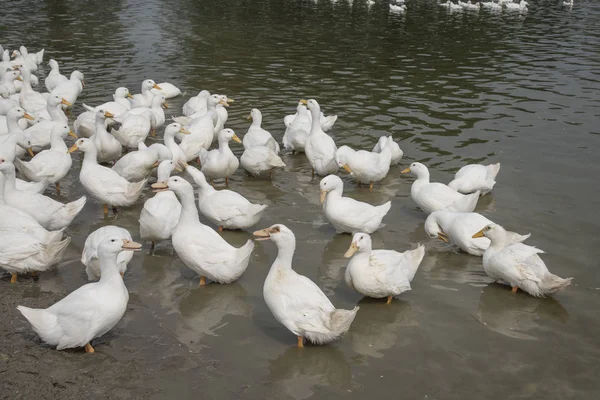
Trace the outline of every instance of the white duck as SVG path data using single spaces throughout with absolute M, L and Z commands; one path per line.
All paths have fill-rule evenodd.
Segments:
M 243 143 L 245 150 L 255 146 L 265 146 L 269 139 L 273 139 L 271 133 L 265 130 L 261 127 L 262 119 L 262 114 L 259 109 L 253 108 L 248 118 L 252 123 L 243 139 Z M 276 148 L 274 153 L 279 154 L 280 149 L 278 144 L 275 141 Z
M 297 107 L 297 113 L 290 123 L 287 127 L 282 139 L 284 148 L 292 151 L 292 153 L 299 152 L 304 152 L 306 142 L 311 130 L 311 120 L 310 115 L 305 105 L 302 101 L 299 101 Z
M 123 206 L 129 206 L 135 203 L 139 197 L 147 180 L 133 183 L 129 182 L 115 171 L 109 168 L 99 165 L 97 159 L 97 150 L 91 139 L 78 139 L 74 145 L 67 151 L 72 152 L 78 150 L 84 151 L 84 158 L 80 172 L 79 179 L 84 188 L 90 195 L 104 204 L 104 215 L 108 215 L 108 205 L 112 206 L 114 212 L 116 213 L 116 207 Z
M 451 188 L 461 193 L 466 194 L 480 191 L 482 196 L 490 192 L 496 183 L 495 179 L 500 169 L 500 163 L 485 166 L 480 164 L 470 164 L 462 167 L 455 175 L 454 179 L 447 185 Z
M 51 94 L 59 96 L 67 100 L 70 105 L 65 104 L 62 106 L 64 110 L 65 109 L 71 108 L 76 101 L 85 86 L 84 80 L 84 76 L 81 72 L 76 70 L 71 73 L 69 80 L 58 85 L 52 90 Z
M 12 55 L 14 59 L 10 62 L 14 66 L 24 66 L 28 68 L 32 72 L 36 72 L 38 69 L 38 65 L 37 61 L 30 57 L 25 56 L 21 50 L 13 50 Z
M 321 129 L 325 132 L 331 130 L 337 119 L 337 115 L 325 116 L 322 111 L 320 113 L 319 122 L 320 120 Z M 288 115 L 284 117 L 284 124 L 286 128 L 290 126 L 299 115 L 297 108 L 297 113 L 292 115 Z M 312 114 L 309 112 L 308 116 L 312 125 Z M 306 100 L 300 100 L 301 104 L 306 105 Z M 310 132 L 310 126 L 309 129 Z
M 369 183 L 369 189 L 372 191 L 375 182 L 379 182 L 386 177 L 389 171 L 392 157 L 391 146 L 388 144 L 393 140 L 386 138 L 386 142 L 381 152 L 379 153 L 362 150 L 356 151 L 348 146 L 341 146 L 336 152 L 335 159 L 338 166 L 351 174 L 359 183 Z
M 479 3 L 473 3 L 469 2 L 471 1 L 463 2 L 459 0 L 458 3 L 458 5 L 464 9 L 472 11 L 479 11 L 481 6 L 480 5 Z
M 147 147 L 144 143 L 140 143 L 140 147 L 139 150 L 130 152 L 126 154 L 118 160 L 112 168 L 116 172 L 121 176 L 131 182 L 138 182 L 148 178 L 152 172 L 154 168 L 158 166 L 158 152 L 153 148 Z
M 46 107 L 46 97 L 37 91 L 34 91 L 31 85 L 31 72 L 25 65 L 20 67 L 22 82 L 23 80 L 22 88 L 19 94 L 19 102 L 22 108 L 23 108 L 29 113 L 35 115 Z
M 54 200 L 41 194 L 19 190 L 15 186 L 15 169 L 12 162 L 0 159 L 0 171 L 4 176 L 5 180 L 4 193 L 4 199 L 6 204 L 19 209 L 29 214 L 37 220 L 42 226 L 48 230 L 55 230 L 63 228 L 69 225 L 82 209 L 86 202 L 86 197 L 84 196 L 73 202 L 64 204 Z
M 449 0 L 448 0 L 444 3 L 439 3 L 439 5 L 451 11 L 462 11 L 463 8 L 458 4 L 456 4 L 452 2 Z
M 489 1 L 487 2 L 481 2 L 482 9 L 483 8 L 488 9 L 491 11 L 501 11 L 502 7 L 501 4 L 497 3 L 493 1 Z
M 188 166 L 186 170 L 192 177 L 198 188 L 198 207 L 201 213 L 209 220 L 217 226 L 220 232 L 224 229 L 245 229 L 257 224 L 268 206 L 261 204 L 253 204 L 237 192 L 229 190 L 215 190 L 206 180 L 204 174 L 192 166 Z
M 20 105 L 18 101 L 13 99 L 8 98 L 4 98 L 4 96 L 8 97 L 8 92 L 3 90 L 2 84 L 0 87 L 0 129 L 6 129 L 5 127 L 6 123 L 4 119 L 10 109 L 15 108 L 20 108 Z
M 56 95 L 48 95 L 46 99 L 46 106 L 44 110 L 40 110 L 36 116 L 40 121 L 40 122 L 44 122 L 46 120 L 50 120 L 54 121 L 58 123 L 68 123 L 68 118 L 62 108 L 63 105 L 68 106 L 73 106 L 67 100 Z M 39 124 L 38 122 L 34 126 Z
M 148 79 L 142 82 L 141 87 L 141 94 L 137 94 L 133 95 L 131 102 L 131 108 L 144 107 L 150 107 L 154 94 L 152 93 L 152 89 L 156 89 L 161 90 L 161 87 L 152 80 Z
M 130 110 L 131 110 L 131 102 L 127 99 L 133 98 L 129 91 L 127 87 L 118 87 L 113 95 L 113 101 L 107 102 L 95 107 L 88 106 L 84 102 L 83 107 L 90 112 L 94 113 L 99 110 L 107 111 L 117 117 Z
M 317 285 L 308 278 L 295 272 L 292 268 L 292 263 L 296 242 L 293 232 L 283 225 L 278 224 L 253 233 L 257 240 L 271 240 L 276 244 L 278 251 L 277 257 L 273 263 L 263 285 L 263 296 L 268 307 L 277 321 L 283 325 L 297 337 L 297 347 L 303 347 L 304 339 L 316 344 L 324 344 L 340 338 L 350 327 L 355 317 L 359 307 L 350 310 L 336 309 L 329 299 Z
M 56 185 L 57 194 L 60 195 L 60 180 L 64 178 L 68 173 L 72 165 L 72 161 L 71 157 L 67 152 L 68 148 L 64 141 L 67 135 L 77 138 L 67 125 L 56 125 L 52 128 L 51 139 L 51 148 L 35 155 L 29 162 L 25 162 L 15 157 L 14 163 L 17 169 L 30 181 L 39 182 L 45 179 Z
M 153 249 L 157 241 L 166 240 L 170 238 L 175 227 L 179 220 L 181 212 L 181 205 L 172 191 L 159 191 L 156 195 L 145 202 L 139 218 L 140 230 L 140 236 L 145 241 L 151 241 Z M 163 160 L 158 167 L 157 176 L 157 182 L 166 184 L 172 171 L 176 168 L 176 164 L 171 160 Z
M 418 177 L 411 185 L 411 196 L 413 200 L 426 214 L 430 214 L 431 212 L 446 209 L 450 211 L 463 212 L 470 212 L 475 209 L 480 193 L 479 191 L 468 195 L 464 195 L 449 187 L 441 183 L 431 183 L 429 180 L 430 175 L 426 166 L 420 163 L 416 162 L 411 164 L 409 168 L 404 169 L 400 174 L 412 173 Z
M 150 132 L 154 137 L 156 128 L 164 126 L 165 120 L 165 114 L 163 108 L 169 108 L 164 94 L 154 95 L 151 103 L 151 107 L 142 107 L 134 108 L 121 114 L 116 116 L 115 120 L 121 123 L 122 127 L 119 129 L 117 137 L 123 135 L 127 138 L 138 135 L 139 136 L 147 135 L 147 124 L 140 124 L 136 119 L 137 130 L 131 122 L 133 116 L 142 116 L 148 119 L 150 126 Z
M 373 149 L 373 152 L 377 153 L 381 153 L 381 152 L 385 145 L 389 146 L 392 154 L 391 161 L 391 165 L 398 165 L 403 156 L 403 152 L 398 144 L 394 141 L 391 135 L 387 137 L 381 136 L 376 144 Z
M 218 115 L 216 111 L 216 104 L 222 104 L 225 106 L 228 103 L 219 95 L 210 95 L 207 100 L 207 111 L 205 115 L 197 119 L 190 125 L 186 127 L 190 131 L 190 135 L 185 136 L 181 141 L 180 146 L 186 156 L 186 161 L 189 161 L 197 157 L 201 149 L 208 149 L 212 144 L 215 132 L 214 133 L 214 128 L 218 121 Z
M 448 243 L 455 245 L 465 252 L 477 256 L 482 256 L 485 250 L 489 247 L 490 241 L 486 237 L 473 238 L 472 235 L 479 227 L 493 224 L 493 222 L 480 214 L 476 213 L 461 213 L 443 210 L 435 211 L 429 215 L 425 222 L 425 232 L 432 238 L 436 238 Z M 512 232 L 507 232 L 507 239 L 511 244 L 523 242 L 530 237 L 530 234 L 522 235 Z
M 186 135 L 190 135 L 190 132 L 177 123 L 170 123 L 165 129 L 163 137 L 164 144 L 171 154 L 170 158 L 174 163 L 176 167 L 185 165 L 187 161 L 187 158 L 184 152 L 178 144 L 174 140 L 176 134 L 179 133 Z
M 17 133 L 24 133 L 24 131 L 28 126 L 27 120 L 35 121 L 34 117 L 27 113 L 23 108 L 19 107 L 14 107 L 7 112 L 6 116 L 0 116 L 0 138 L 10 133 L 12 134 Z M 25 153 L 23 152 L 18 152 L 17 156 L 21 156 Z M 24 145 L 24 149 L 30 146 L 28 145 Z M 24 135 L 22 141 L 26 142 Z
M 343 182 L 337 175 L 329 175 L 321 180 L 320 185 L 320 201 L 323 205 L 323 211 L 327 220 L 331 223 L 338 232 L 343 232 L 352 233 L 361 232 L 372 233 L 379 229 L 382 220 L 389 211 L 391 207 L 391 200 L 379 206 L 375 206 L 346 197 L 342 197 L 343 191 Z
M 45 86 L 49 93 L 56 87 L 60 84 L 65 83 L 69 79 L 60 73 L 59 65 L 57 61 L 51 58 L 48 63 L 48 64 L 51 69 L 47 76 L 45 80 Z
M 104 163 L 117 160 L 120 158 L 122 151 L 122 145 L 116 138 L 107 131 L 106 126 L 106 118 L 111 118 L 115 116 L 109 112 L 105 112 L 102 110 L 98 110 L 95 115 L 95 132 L 90 139 L 95 147 L 98 158 L 97 162 Z
M 103 335 L 112 329 L 121 319 L 126 311 L 129 295 L 117 267 L 117 257 L 120 252 L 125 251 L 138 250 L 142 245 L 116 236 L 107 238 L 100 246 L 99 253 L 102 275 L 99 282 L 87 283 L 47 309 L 34 309 L 22 306 L 16 307 L 31 324 L 33 328 L 43 341 L 59 350 L 77 347 L 84 347 L 86 352 L 96 352 L 91 344 L 92 340 Z
M 397 13 L 401 13 L 405 12 L 407 8 L 405 4 L 389 4 L 389 5 L 390 12 Z
M 419 245 L 416 249 L 406 251 L 402 253 L 391 250 L 372 250 L 372 243 L 371 238 L 368 234 L 360 232 L 355 234 L 352 240 L 351 245 L 344 257 L 348 258 L 352 257 L 347 266 L 345 274 L 345 281 L 349 287 L 366 296 L 374 298 L 387 298 L 387 304 L 391 303 L 393 297 L 411 289 L 410 285 L 425 254 L 425 246 Z
M 190 116 L 195 113 L 198 113 L 206 111 L 206 106 L 207 106 L 206 102 L 207 98 L 211 95 L 209 91 L 203 90 L 198 93 L 198 95 L 190 98 L 183 106 L 183 114 L 186 116 Z
M 64 252 L 71 240 L 69 237 L 59 242 L 53 242 L 45 245 L 34 236 L 28 233 L 0 230 L 0 268 L 4 269 L 11 274 L 11 283 L 16 283 L 18 274 L 31 272 L 35 273 L 48 270 L 60 261 Z
M 68 123 L 68 120 L 61 108 L 62 104 L 71 104 L 57 95 L 50 95 L 47 100 L 47 111 L 50 115 L 52 120 L 42 119 L 37 123 L 24 130 L 24 136 L 29 143 L 29 147 L 35 152 L 38 152 L 48 147 L 51 143 L 51 133 L 54 127 L 58 126 L 62 127 Z
M 30 192 L 39 194 L 44 193 L 49 184 L 49 182 L 46 178 L 39 182 L 32 182 L 24 181 L 18 178 L 16 178 L 15 182 L 15 186 L 17 190 Z M 4 175 L 0 173 L 0 187 L 2 191 L 0 194 L 4 192 L 5 182 Z M 0 159 L 10 160 L 10 158 L 2 158 L 0 155 Z
M 16 70 L 11 70 L 3 73 L 0 77 L 0 86 L 2 86 L 4 90 L 2 92 L 4 96 L 9 96 L 17 93 L 17 89 L 15 85 L 15 81 L 21 82 L 22 80 L 20 77 L 20 72 Z M 0 74 L 2 71 L 0 68 Z
M 158 86 L 162 89 L 154 89 L 156 88 L 151 89 L 151 91 L 154 95 L 158 95 L 160 94 L 164 95 L 167 99 L 173 98 L 178 96 L 182 93 L 180 89 L 174 85 L 168 82 L 161 82 L 163 83 L 158 83 Z
M 130 115 L 123 120 L 118 130 L 112 129 L 111 132 L 114 137 L 120 142 L 122 146 L 128 149 L 138 148 L 139 144 L 145 141 L 152 129 L 151 119 L 153 118 L 151 111 L 147 111 L 141 115 Z M 140 109 L 146 110 L 144 107 Z
M 485 236 L 491 241 L 490 245 L 483 254 L 483 268 L 486 274 L 494 280 L 506 283 L 512 287 L 512 292 L 516 293 L 519 288 L 535 297 L 544 297 L 566 288 L 573 278 L 564 279 L 550 273 L 544 262 L 538 255 L 544 251 L 534 247 L 519 243 L 512 243 L 503 227 L 496 224 L 489 224 L 472 236 L 474 238 Z
M 251 174 L 255 176 L 259 176 L 263 173 L 268 171 L 270 178 L 274 169 L 275 168 L 281 168 L 285 167 L 285 163 L 283 161 L 277 154 L 276 142 L 271 137 L 265 145 L 255 146 L 245 149 L 240 159 L 240 163 L 242 167 Z
M 88 235 L 84 244 L 81 259 L 82 264 L 86 267 L 86 273 L 89 281 L 100 279 L 102 272 L 100 256 L 100 246 L 105 239 L 112 237 L 118 237 L 129 241 L 133 240 L 129 231 L 120 227 L 112 225 L 108 225 L 100 228 Z M 133 251 L 123 251 L 118 254 L 116 262 L 118 271 L 122 277 L 127 270 L 127 266 L 133 257 Z
M 156 189 L 169 189 L 176 194 L 182 206 L 182 211 L 179 221 L 172 234 L 172 244 L 177 254 L 186 266 L 200 275 L 200 285 L 206 285 L 206 278 L 221 283 L 230 283 L 238 279 L 247 268 L 255 244 L 249 239 L 243 247 L 235 248 L 228 243 L 216 232 L 199 221 L 198 211 L 195 204 L 193 189 L 190 183 L 180 177 L 170 177 L 167 186 L 163 183 L 156 183 L 151 186 Z
M 504 5 L 508 11 L 517 11 L 521 13 L 527 12 L 528 10 L 527 6 L 528 4 L 525 0 L 521 0 L 519 3 L 509 2 L 505 2 Z
M 199 155 L 201 162 L 201 170 L 207 178 L 211 180 L 211 185 L 214 179 L 225 179 L 227 185 L 228 184 L 229 176 L 232 175 L 239 166 L 239 161 L 229 147 L 229 141 L 233 140 L 241 144 L 241 141 L 232 129 L 224 129 L 218 133 L 218 141 L 219 145 L 218 149 L 208 151 L 203 148 L 201 148 Z
M 334 173 L 338 170 L 338 166 L 335 160 L 335 156 L 337 148 L 333 139 L 323 131 L 319 122 L 320 108 L 319 104 L 313 98 L 307 101 L 303 100 L 301 101 L 306 104 L 312 115 L 312 122 L 311 131 L 305 145 L 305 152 L 312 168 L 312 177 L 315 174 L 323 176 Z
M 20 210 L 3 203 L 4 184 L 0 186 L 0 231 L 5 232 L 15 232 L 29 235 L 42 244 L 45 245 L 61 241 L 63 236 L 64 229 L 53 231 L 48 231 L 39 224 L 35 218 Z M 0 179 L 4 178 L 0 173 Z

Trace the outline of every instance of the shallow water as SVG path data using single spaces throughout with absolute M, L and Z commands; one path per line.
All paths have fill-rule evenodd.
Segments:
M 170 243 L 161 243 L 152 256 L 147 247 L 131 261 L 125 280 L 131 294 L 128 312 L 117 327 L 96 345 L 97 353 L 108 355 L 110 362 L 86 361 L 89 368 L 130 368 L 143 371 L 130 380 L 115 379 L 113 396 L 142 395 L 147 398 L 235 398 L 387 398 L 401 394 L 408 398 L 506 398 L 510 397 L 595 398 L 600 389 L 595 372 L 600 367 L 598 301 L 599 199 L 597 149 L 600 143 L 600 2 L 579 2 L 567 10 L 561 2 L 532 0 L 527 13 L 447 12 L 433 1 L 408 0 L 405 15 L 389 14 L 387 0 L 368 7 L 362 0 L 182 1 L 127 1 L 101 2 L 13 1 L 1 11 L 0 42 L 9 49 L 25 43 L 31 50 L 46 48 L 46 58 L 57 58 L 64 73 L 78 68 L 86 75 L 86 87 L 78 102 L 94 105 L 107 100 L 118 85 L 138 92 L 142 78 L 173 82 L 186 93 L 170 102 L 169 115 L 176 116 L 185 100 L 203 88 L 235 98 L 227 125 L 243 136 L 248 126 L 246 117 L 253 106 L 263 112 L 263 125 L 281 142 L 284 115 L 293 113 L 298 99 L 316 97 L 326 113 L 340 116 L 332 134 L 337 144 L 370 149 L 381 134 L 393 134 L 405 153 L 404 159 L 372 193 L 344 177 L 346 195 L 376 204 L 393 200 L 383 228 L 373 236 L 374 247 L 404 250 L 425 242 L 428 252 L 413 282 L 413 289 L 388 306 L 353 293 L 342 281 L 350 235 L 338 235 L 324 219 L 318 201 L 318 180 L 310 180 L 310 167 L 304 156 L 283 156 L 288 168 L 276 173 L 272 182 L 250 178 L 240 169 L 231 180 L 231 188 L 270 206 L 259 227 L 282 222 L 294 231 L 298 242 L 294 268 L 317 282 L 340 308 L 362 307 L 347 337 L 328 346 L 294 349 L 295 338 L 274 320 L 262 298 L 262 284 L 277 251 L 272 243 L 258 243 L 247 272 L 236 284 L 198 288 L 198 278 L 175 256 Z M 410 198 L 411 177 L 400 176 L 400 170 L 414 160 L 429 166 L 433 181 L 447 182 L 463 163 L 503 163 L 494 192 L 482 198 L 476 210 L 513 231 L 533 234 L 528 242 L 545 250 L 544 261 L 557 276 L 574 276 L 574 285 L 551 299 L 535 299 L 491 283 L 481 268 L 481 259 L 450 251 L 428 239 L 423 227 L 425 217 Z M 91 200 L 66 233 L 74 238 L 62 264 L 35 282 L 23 277 L 17 290 L 3 278 L 0 287 L 15 292 L 17 304 L 30 305 L 41 292 L 62 296 L 87 282 L 79 258 L 86 235 L 104 224 L 118 224 L 138 237 L 138 219 L 143 200 L 153 195 L 148 188 L 136 206 L 103 220 L 101 205 Z M 75 162 L 60 200 L 74 200 L 85 192 L 77 183 L 79 162 Z M 20 332 L 30 332 L 12 306 L 6 318 Z M 248 239 L 249 232 L 224 232 L 224 237 L 237 247 Z M 66 352 L 59 362 L 68 363 L 84 357 L 80 352 Z M 232 145 L 238 157 L 242 146 Z

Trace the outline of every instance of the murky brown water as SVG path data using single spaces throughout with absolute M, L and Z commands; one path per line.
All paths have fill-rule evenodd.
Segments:
M 57 58 L 63 71 L 82 70 L 88 83 L 79 101 L 94 105 L 109 100 L 115 86 L 127 86 L 136 93 L 143 78 L 173 82 L 187 94 L 171 101 L 170 115 L 177 115 L 184 101 L 203 88 L 235 98 L 227 126 L 244 135 L 250 108 L 262 110 L 264 125 L 280 141 L 284 131 L 282 117 L 293 112 L 298 98 L 316 97 L 326 112 L 340 115 L 333 134 L 337 144 L 370 149 L 379 135 L 392 133 L 399 141 L 406 157 L 372 193 L 345 180 L 348 196 L 375 203 L 393 200 L 384 228 L 372 236 L 375 246 L 404 251 L 419 242 L 427 244 L 427 254 L 413 282 L 413 289 L 389 306 L 362 298 L 342 282 L 349 235 L 337 235 L 324 219 L 318 203 L 318 180 L 310 180 L 310 167 L 304 156 L 284 156 L 287 167 L 270 182 L 246 177 L 239 169 L 230 185 L 250 199 L 271 205 L 260 226 L 283 223 L 295 232 L 298 242 L 294 268 L 321 285 L 337 307 L 350 308 L 360 302 L 360 311 L 347 337 L 328 346 L 294 349 L 295 338 L 273 319 L 262 298 L 262 284 L 277 250 L 271 242 L 258 244 L 247 272 L 235 284 L 198 289 L 198 278 L 177 259 L 169 243 L 134 257 L 125 280 L 131 294 L 129 309 L 119 325 L 96 345 L 98 353 L 91 357 L 78 352 L 54 352 L 40 345 L 13 305 L 45 307 L 86 282 L 79 258 L 86 235 L 104 224 L 119 224 L 138 236 L 138 216 L 144 200 L 154 194 L 148 189 L 137 205 L 104 221 L 100 205 L 91 200 L 67 232 L 74 238 L 62 264 L 35 282 L 24 278 L 15 286 L 1 279 L 5 340 L 1 343 L 0 378 L 19 361 L 28 364 L 21 348 L 32 354 L 29 368 L 37 369 L 40 382 L 52 373 L 76 366 L 102 382 L 91 385 L 76 379 L 64 389 L 80 395 L 152 398 L 388 398 L 597 398 L 600 388 L 595 375 L 600 366 L 598 253 L 599 207 L 600 81 L 600 2 L 577 2 L 570 11 L 554 1 L 531 1 L 528 14 L 448 13 L 434 1 L 408 0 L 406 15 L 389 15 L 387 1 L 378 0 L 370 9 L 362 0 L 196 1 L 127 1 L 101 2 L 12 1 L 0 14 L 0 42 L 9 49 L 25 43 L 33 51 L 45 46 L 47 57 Z M 572 286 L 552 299 L 537 299 L 490 284 L 481 267 L 481 258 L 446 251 L 428 239 L 423 229 L 424 217 L 409 197 L 411 178 L 400 177 L 402 166 L 416 160 L 429 165 L 434 181 L 448 182 L 459 167 L 468 162 L 502 162 L 495 192 L 481 200 L 477 210 L 513 231 L 533 234 L 529 242 L 547 251 L 543 258 L 553 273 L 576 277 Z M 79 163 L 75 163 L 68 180 L 62 183 L 65 201 L 85 194 L 77 182 Z M 2 395 L 15 398 L 29 386 L 16 379 Z M 225 232 L 225 239 L 238 246 L 249 237 L 249 232 Z M 63 389 L 53 383 L 47 393 L 59 396 Z M 238 156 L 242 147 L 232 146 Z

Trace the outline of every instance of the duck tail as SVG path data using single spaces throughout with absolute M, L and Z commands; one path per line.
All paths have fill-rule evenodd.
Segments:
M 255 245 L 254 241 L 250 240 L 248 240 L 245 245 L 237 249 L 239 255 L 241 259 L 245 260 L 249 258 L 255 246 Z
M 17 170 L 30 181 L 38 181 L 34 171 L 31 168 L 28 162 L 25 162 L 16 157 L 15 158 L 13 162 Z
M 45 258 L 44 256 L 46 262 L 49 266 L 53 265 L 57 263 L 61 260 L 64 253 L 71 241 L 71 237 L 67 237 L 67 238 L 59 242 L 55 242 L 50 244 L 46 246 L 45 252 Z
M 144 180 L 137 182 L 133 182 L 128 185 L 127 193 L 127 197 L 131 199 L 132 198 L 137 199 L 144 188 L 148 180 L 144 178 Z
M 488 172 L 488 179 L 492 180 L 496 180 L 495 179 L 500 170 L 501 163 L 497 163 L 495 164 L 491 164 L 487 166 Z
M 82 196 L 81 198 L 75 201 L 66 204 L 58 210 L 59 215 L 61 220 L 69 221 L 66 224 L 70 224 L 73 219 L 80 213 L 84 206 L 87 200 L 86 196 Z
M 377 207 L 376 207 L 380 214 L 380 215 L 384 216 L 388 213 L 391 208 L 391 201 L 389 201 Z
M 515 232 L 507 231 L 507 235 L 506 238 L 507 242 L 507 246 L 512 244 L 521 243 L 528 239 L 531 235 L 531 233 L 525 235 L 521 235 Z
M 60 329 L 56 315 L 49 312 L 45 309 L 35 309 L 22 306 L 17 306 L 17 308 L 21 313 L 29 322 L 34 330 L 44 342 L 52 344 L 56 340 L 52 340 L 55 335 L 56 337 L 56 330 Z
M 286 165 L 280 157 L 276 155 L 274 155 L 274 156 L 270 158 L 268 162 L 270 166 L 276 168 L 280 167 L 281 168 L 285 167 Z
M 63 235 L 65 228 L 61 228 L 63 229 L 52 231 L 48 231 L 48 232 L 45 236 L 44 240 L 44 244 L 48 245 L 49 244 L 58 242 L 62 240 Z
M 476 206 L 481 192 L 479 190 L 471 194 L 463 195 L 451 205 L 447 207 L 449 211 L 462 212 L 472 212 Z
M 84 103 L 82 103 L 83 107 L 88 111 L 91 112 L 95 112 L 95 107 L 89 106 Z
M 410 262 L 409 263 L 411 268 L 410 273 L 408 281 L 412 281 L 424 257 L 425 253 L 425 246 L 419 244 L 417 248 L 412 250 L 409 250 L 404 253 L 406 257 Z
M 571 284 L 573 277 L 567 278 L 562 278 L 556 275 L 552 274 L 547 274 L 544 278 L 540 284 L 540 291 L 544 294 L 550 294 L 555 293 L 564 289 Z
M 354 320 L 359 307 L 357 305 L 353 310 L 338 309 L 334 310 L 330 315 L 331 316 L 330 323 L 330 327 L 332 331 L 335 335 L 332 339 L 336 338 L 342 335 L 348 331 L 351 325 Z

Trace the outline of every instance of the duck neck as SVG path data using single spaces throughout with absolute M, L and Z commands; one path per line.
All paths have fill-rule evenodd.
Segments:
M 325 203 L 324 201 L 323 205 L 324 208 L 330 206 L 334 201 L 338 200 L 342 197 L 343 191 L 343 189 L 339 188 L 335 188 L 331 190 L 326 194 Z
M 68 149 L 62 137 L 62 134 L 58 133 L 53 133 L 51 136 L 51 141 L 50 143 L 52 152 L 53 151 L 57 151 L 66 152 Z
M 316 134 L 320 133 L 321 129 L 320 118 L 320 110 L 318 109 L 312 109 L 311 112 L 312 121 L 311 124 L 311 130 L 310 135 Z
M 101 271 L 101 276 L 99 282 L 104 284 L 107 283 L 112 283 L 117 280 L 122 282 L 122 278 L 119 272 L 117 262 L 117 258 L 118 254 L 102 254 L 99 258 L 100 267 Z
M 82 167 L 98 165 L 97 158 L 97 149 L 94 147 L 89 149 L 84 152 L 84 157 L 82 165 Z
M 55 106 L 53 106 L 49 104 L 47 104 L 46 108 L 48 113 L 50 116 L 52 121 L 57 122 L 67 122 L 68 120 L 67 116 L 64 113 L 60 104 Z
M 222 153 L 227 153 L 231 152 L 231 150 L 229 146 L 229 140 L 223 138 L 222 140 L 220 137 L 219 142 L 219 152 Z
M 216 189 L 210 185 L 206 182 L 200 185 L 199 184 L 198 195 L 200 199 L 202 199 L 216 192 Z
M 18 122 L 20 118 L 20 117 L 16 116 L 6 117 L 6 122 L 8 130 L 7 132 L 12 133 L 20 133 L 24 132 Z
M 258 128 L 260 128 L 262 123 L 262 115 L 257 115 L 256 117 L 252 117 L 252 122 L 251 127 Z
M 199 216 L 198 211 L 195 204 L 194 198 L 193 191 L 181 193 L 177 196 L 182 206 L 182 212 L 181 216 L 179 220 L 179 224 L 194 223 L 199 222 Z
M 369 264 L 370 255 L 371 253 L 371 249 L 369 248 L 367 249 L 361 249 L 354 254 L 352 261 L 360 263 Z
M 16 180 L 14 168 L 9 168 L 5 170 L 0 172 L 4 175 L 4 190 L 7 192 L 11 192 L 15 190 L 16 190 L 15 182 L 15 178 Z
M 110 135 L 106 129 L 105 120 L 104 118 L 99 118 L 97 117 L 95 121 L 95 133 L 100 137 L 104 135 Z
M 295 250 L 296 245 L 295 241 L 284 241 L 286 242 L 277 243 L 278 249 L 278 254 L 274 264 L 281 268 L 292 269 L 292 263 L 293 257 Z

